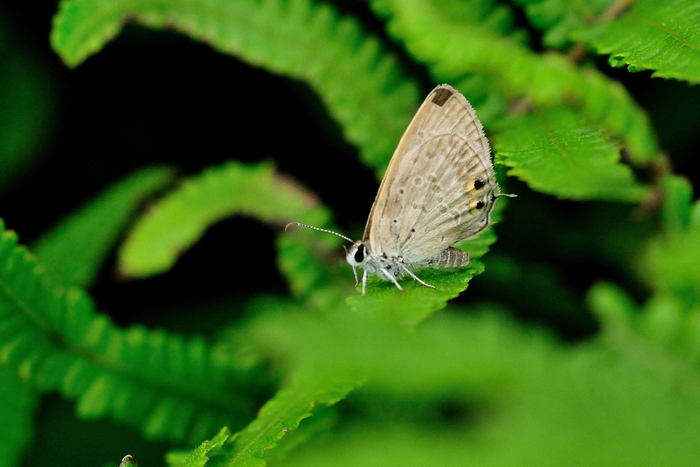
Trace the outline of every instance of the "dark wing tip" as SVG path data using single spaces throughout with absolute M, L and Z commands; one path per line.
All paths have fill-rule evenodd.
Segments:
M 445 103 L 455 92 L 454 88 L 448 87 L 438 86 L 433 92 L 434 95 L 431 102 L 441 107 L 445 104 Z

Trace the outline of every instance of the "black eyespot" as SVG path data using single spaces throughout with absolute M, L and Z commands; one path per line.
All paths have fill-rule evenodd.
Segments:
M 354 255 L 354 259 L 357 263 L 361 263 L 364 259 L 364 252 L 365 248 L 364 244 L 360 244 L 357 249 Z
M 485 205 L 485 203 L 483 201 L 479 200 L 476 204 L 476 209 L 482 209 Z
M 485 182 L 483 180 L 477 179 L 474 183 L 474 189 L 478 190 L 485 186 Z

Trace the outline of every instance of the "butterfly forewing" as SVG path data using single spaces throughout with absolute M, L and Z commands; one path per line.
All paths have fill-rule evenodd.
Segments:
M 439 253 L 450 245 L 475 235 L 488 226 L 490 214 L 498 189 L 492 167 L 488 142 L 473 109 L 463 96 L 448 85 L 440 85 L 431 92 L 421 106 L 403 136 L 392 158 L 370 213 L 364 236 L 374 254 L 385 253 L 390 256 L 402 256 L 408 263 L 418 263 Z

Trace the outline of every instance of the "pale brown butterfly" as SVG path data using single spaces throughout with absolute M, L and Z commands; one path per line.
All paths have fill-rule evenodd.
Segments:
M 413 271 L 424 267 L 449 268 L 466 266 L 470 260 L 469 254 L 451 246 L 461 241 L 474 237 L 490 225 L 490 217 L 496 201 L 501 194 L 492 165 L 489 144 L 474 110 L 465 97 L 449 85 L 443 84 L 433 89 L 421 105 L 402 137 L 393 155 L 371 209 L 362 240 L 355 241 L 339 233 L 297 222 L 287 224 L 305 227 L 333 234 L 353 243 L 346 256 L 347 262 L 352 266 L 357 285 L 356 267 L 362 268 L 362 291 L 364 295 L 368 274 L 375 274 L 403 289 L 397 280 L 406 274 L 426 287 L 435 288 L 419 278 Z

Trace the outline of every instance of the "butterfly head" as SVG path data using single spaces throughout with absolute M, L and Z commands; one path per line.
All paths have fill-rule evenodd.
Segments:
M 363 265 L 368 256 L 367 248 L 364 242 L 359 240 L 354 242 L 347 252 L 346 259 L 349 264 L 354 267 Z

